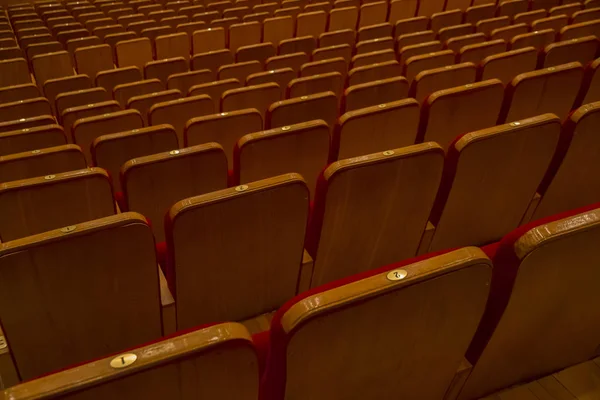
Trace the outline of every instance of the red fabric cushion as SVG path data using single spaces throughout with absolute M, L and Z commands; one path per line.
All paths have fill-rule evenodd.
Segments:
M 156 244 L 156 248 L 157 260 L 164 274 L 165 273 L 166 274 L 167 251 L 167 245 L 165 241 L 157 243 Z
M 501 241 L 483 248 L 486 253 L 493 256 L 492 261 L 494 266 L 492 274 L 492 278 L 488 300 L 482 319 L 466 354 L 466 358 L 473 364 L 478 360 L 491 337 L 508 303 L 520 264 L 520 261 L 514 251 L 514 243 L 527 232 L 536 227 L 555 221 L 573 216 L 593 209 L 600 208 L 600 202 L 588 206 L 547 217 L 524 225 L 507 234 Z
M 228 176 L 228 180 L 227 178 L 228 183 L 228 187 L 230 187 L 237 186 L 239 181 L 239 169 L 238 171 L 232 170 L 228 170 L 227 172 Z M 237 175 L 236 173 L 237 171 Z
M 120 191 L 115 193 L 115 199 L 122 213 L 128 211 L 127 202 L 126 200 L 123 192 Z
M 369 271 L 367 271 L 314 288 L 302 293 L 285 303 L 276 313 L 271 323 L 270 336 L 270 342 L 268 348 L 265 371 L 261 380 L 261 400 L 279 400 L 284 397 L 286 376 L 286 347 L 289 339 L 298 326 L 291 332 L 285 333 L 281 325 L 281 319 L 286 312 L 295 304 L 311 296 L 357 281 L 398 268 L 443 254 L 451 251 L 454 249 L 449 249 L 416 257 Z M 262 336 L 258 341 L 263 352 L 266 346 Z

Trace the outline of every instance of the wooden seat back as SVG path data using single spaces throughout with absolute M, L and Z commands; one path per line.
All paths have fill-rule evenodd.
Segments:
M 0 156 L 31 151 L 40 149 L 68 144 L 63 129 L 60 125 L 54 124 L 36 127 L 20 129 L 21 130 L 9 131 L 4 133 L 0 133 Z
M 227 184 L 227 174 L 226 159 L 223 149 L 217 143 L 206 143 L 206 144 L 144 156 L 129 160 L 121 168 L 121 180 L 128 210 L 140 212 L 151 220 L 154 233 L 158 241 L 164 241 L 165 235 L 163 225 L 165 215 L 174 204 L 186 198 L 226 188 Z
M 3 329 L 21 380 L 28 380 L 74 364 L 126 349 L 161 337 L 161 322 L 158 272 L 152 233 L 143 216 L 135 213 L 124 213 L 58 229 L 2 244 L 0 251 L 0 284 L 1 288 L 0 305 Z
M 405 73 L 404 73 L 410 84 L 417 75 L 421 72 L 428 70 L 439 68 L 450 65 L 454 65 L 455 55 L 452 50 L 441 50 L 443 51 L 433 52 L 428 54 L 413 56 L 406 60 L 405 69 Z
M 254 85 L 228 90 L 223 93 L 221 99 L 221 112 L 227 112 L 252 108 L 257 110 L 263 118 L 270 105 L 281 99 L 281 90 L 278 84 L 272 82 L 264 84 Z
M 332 130 L 338 116 L 338 97 L 332 92 L 325 92 L 317 94 L 298 97 L 277 102 L 271 105 L 267 113 L 265 124 L 266 129 L 285 126 L 317 119 L 321 119 L 325 121 Z
M 187 60 L 183 57 L 173 57 L 175 58 L 164 59 L 160 59 L 156 61 L 149 61 L 144 68 L 144 74 L 146 79 L 159 79 L 164 87 L 166 87 L 168 77 L 173 74 L 186 72 L 190 69 Z
M 501 80 L 504 85 L 508 85 L 517 75 L 535 70 L 537 62 L 538 53 L 534 47 L 526 47 L 519 49 L 491 55 L 484 58 L 481 62 L 481 79 L 484 80 L 495 78 Z
M 74 142 L 80 146 L 85 156 L 88 163 L 92 164 L 91 147 L 95 139 L 100 136 L 134 129 L 138 129 L 143 127 L 143 121 L 140 113 L 136 110 L 126 110 L 78 119 L 72 127 L 72 131 Z
M 117 85 L 113 88 L 114 99 L 121 104 L 121 107 L 125 108 L 130 98 L 163 90 L 164 86 L 158 79 L 154 78 L 154 79 L 141 80 Z
M 136 82 L 142 80 L 142 74 L 140 69 L 134 66 L 118 68 L 97 72 L 95 83 L 99 87 L 104 87 L 109 93 L 113 93 L 114 88 L 118 85 L 128 83 Z
M 18 239 L 66 226 L 80 223 L 112 215 L 116 213 L 110 181 L 107 172 L 98 168 L 85 169 L 4 183 L 0 190 L 0 239 L 4 242 Z
M 165 90 L 132 97 L 127 101 L 127 108 L 130 109 L 137 110 L 141 115 L 144 125 L 149 125 L 149 113 L 153 106 L 160 103 L 176 100 L 182 98 L 182 95 L 180 91 L 176 89 L 169 90 Z
M 588 306 L 599 301 L 599 293 L 595 284 L 599 279 L 597 243 L 600 238 L 600 210 L 594 205 L 561 214 L 522 226 L 503 238 L 492 257 L 494 266 L 489 301 L 479 327 L 467 353 L 467 359 L 475 366 L 460 394 L 460 399 L 473 399 L 518 382 L 531 380 L 591 359 L 597 355 L 598 338 L 600 333 L 600 317 L 598 308 Z
M 565 123 L 562 130 L 560 145 L 545 179 L 538 191 L 542 196 L 531 219 L 535 220 L 590 204 L 600 202 L 600 191 L 596 185 L 591 184 L 597 175 L 599 167 L 596 161 L 600 150 L 600 143 L 595 132 L 595 127 L 600 118 L 600 103 L 594 102 L 583 106 L 573 113 Z
M 578 94 L 583 77 L 583 68 L 579 62 L 574 62 L 521 74 L 514 78 L 508 86 L 504 109 L 499 121 L 515 121 L 520 119 L 533 117 L 545 113 L 552 113 L 558 116 L 561 120 L 565 119 L 572 108 Z
M 357 110 L 363 108 L 408 98 L 409 86 L 407 79 L 401 75 L 397 77 L 385 79 L 376 81 L 349 86 L 344 92 L 343 105 L 343 109 L 346 112 Z
M 410 90 L 413 97 L 421 104 L 428 96 L 437 91 L 474 83 L 477 76 L 477 67 L 472 63 L 468 62 L 422 71 L 414 79 Z
M 94 165 L 103 168 L 109 172 L 115 191 L 121 191 L 120 172 L 122 166 L 128 161 L 135 158 L 177 149 L 179 147 L 176 133 L 172 126 L 168 125 L 157 125 L 149 127 L 143 128 L 100 136 L 94 140 L 92 147 L 92 153 Z
M 32 83 L 27 83 L 23 84 L 13 85 L 0 88 L 0 104 L 40 97 L 40 92 L 36 85 Z
M 228 169 L 233 170 L 233 150 L 238 140 L 243 136 L 250 133 L 260 132 L 263 128 L 263 121 L 259 112 L 255 109 L 248 109 L 221 113 L 202 117 L 194 118 L 187 123 L 185 134 L 184 143 L 186 147 L 212 142 L 216 142 L 220 144 L 226 153 L 228 162 Z
M 380 269 L 338 281 L 302 294 L 291 300 L 276 313 L 271 325 L 271 338 L 264 391 L 275 398 L 287 399 L 302 398 L 321 400 L 336 398 L 415 398 L 442 399 L 464 357 L 464 353 L 481 317 L 487 299 L 492 270 L 491 262 L 480 249 L 468 247 L 434 257 L 428 256 L 386 266 Z M 400 339 L 411 346 L 389 345 Z M 322 371 L 329 371 L 325 377 Z
M 38 97 L 32 99 L 22 100 L 14 102 L 1 104 L 0 107 L 0 122 L 5 122 L 20 119 L 36 117 L 42 115 L 52 115 L 52 111 L 49 103 L 47 99 L 42 97 Z
M 73 145 L 62 145 L 53 147 L 12 154 L 0 157 L 0 182 L 6 182 L 42 176 L 86 168 L 87 166 L 85 158 L 79 146 Z
M 504 92 L 504 88 L 498 78 L 452 88 L 440 90 L 428 96 L 423 105 L 422 125 L 420 137 L 423 141 L 434 141 L 440 144 L 444 149 L 448 149 L 454 138 L 458 135 L 494 126 L 500 114 Z
M 57 52 L 42 54 L 34 56 L 31 60 L 34 76 L 39 87 L 42 88 L 45 83 L 48 79 L 59 78 L 69 76 L 75 74 L 70 54 L 66 51 L 57 51 Z
M 198 96 L 192 96 L 156 103 L 150 108 L 148 121 L 150 125 L 170 124 L 176 131 L 179 144 L 179 148 L 184 146 L 184 132 L 188 122 L 193 118 L 212 114 L 216 111 L 211 98 L 206 95 L 200 95 Z
M 4 122 L 0 122 L 0 133 L 8 132 L 18 130 L 40 126 L 55 124 L 56 120 L 50 115 L 40 115 L 42 116 L 12 120 Z
M 306 248 L 315 261 L 311 288 L 358 273 L 381 267 L 391 262 L 415 256 L 436 195 L 442 174 L 444 153 L 438 144 L 429 142 L 338 161 L 330 165 L 323 173 L 319 181 L 312 214 L 307 235 Z M 381 240 L 384 236 L 395 240 Z M 405 195 L 407 190 L 411 192 L 410 196 Z
M 234 151 L 235 163 L 234 170 L 237 184 L 243 184 L 292 172 L 299 173 L 304 179 L 310 191 L 314 193 L 318 176 L 327 163 L 329 154 L 330 138 L 329 128 L 323 120 L 316 120 L 249 134 L 242 137 L 238 142 Z
M 553 43 L 548 45 L 544 50 L 544 67 L 549 67 L 556 66 L 576 61 L 585 66 L 597 57 L 600 43 L 597 37 L 592 35 Z
M 414 144 L 418 132 L 420 108 L 418 102 L 413 99 L 405 99 L 347 112 L 341 116 L 332 138 L 332 143 L 337 154 L 337 159 L 345 159 L 402 147 Z
M 554 114 L 545 114 L 541 116 L 525 119 L 470 133 L 457 137 L 450 147 L 446 163 L 443 181 L 430 220 L 436 227 L 429 250 L 434 251 L 470 244 L 481 245 L 496 241 L 519 225 L 549 165 L 556 148 L 560 132 L 560 121 Z M 469 229 L 461 229 L 467 225 Z
M 177 301 L 177 329 L 185 329 L 208 321 L 221 320 L 242 320 L 273 311 L 296 293 L 300 271 L 308 209 L 309 189 L 298 174 L 288 174 L 186 199 L 175 204 L 169 211 L 166 228 L 168 253 L 167 278 Z M 226 279 L 229 276 L 237 276 L 235 280 Z M 200 222 L 203 228 L 197 229 Z
M 39 399 L 49 400 L 57 395 L 77 398 L 82 396 L 92 400 L 98 400 L 118 396 L 125 392 L 147 399 L 156 398 L 168 398 L 182 400 L 186 397 L 185 393 L 193 393 L 200 398 L 210 398 L 221 397 L 243 400 L 256 400 L 258 395 L 258 362 L 250 334 L 243 325 L 235 323 L 222 323 L 199 328 L 132 349 L 125 353 L 108 357 L 28 382 L 5 390 L 2 395 L 18 400 L 23 400 L 32 395 Z M 114 368 L 118 363 L 130 364 L 122 368 Z

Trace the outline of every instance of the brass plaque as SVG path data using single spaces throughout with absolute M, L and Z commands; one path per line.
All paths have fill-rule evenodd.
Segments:
M 137 359 L 137 355 L 132 353 L 128 353 L 126 354 L 120 355 L 116 357 L 111 360 L 110 365 L 112 368 L 119 369 L 127 367 L 133 364 Z
M 403 269 L 395 269 L 397 270 L 390 271 L 387 275 L 387 279 L 391 281 L 396 281 L 404 279 L 407 275 L 407 271 Z

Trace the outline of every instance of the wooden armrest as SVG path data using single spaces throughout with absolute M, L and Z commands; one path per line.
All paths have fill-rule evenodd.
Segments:
M 304 292 L 310 288 L 314 264 L 313 260 L 309 254 L 306 250 L 304 250 L 302 259 L 300 275 L 298 287 L 298 293 Z
M 529 205 L 521 221 L 520 220 L 520 225 L 523 225 L 527 223 L 531 220 L 536 209 L 541 199 L 541 195 L 540 194 L 536 192 Z
M 15 385 L 19 383 L 19 378 L 11 356 L 10 351 L 8 347 L 3 333 L 0 326 L 0 389 L 5 389 Z
M 418 249 L 417 254 L 418 255 L 426 254 L 429 250 L 430 245 L 433 238 L 433 235 L 435 231 L 435 227 L 432 223 L 428 221 L 424 232 L 422 236 L 420 244 Z
M 472 370 L 472 365 L 463 356 L 463 358 L 449 387 L 444 397 L 444 400 L 455 400 L 458 396 Z
M 167 281 L 159 265 L 158 267 L 160 288 L 161 304 L 162 317 L 163 329 L 163 335 L 168 335 L 173 333 L 177 330 L 176 315 L 176 308 L 175 301 L 169 289 Z

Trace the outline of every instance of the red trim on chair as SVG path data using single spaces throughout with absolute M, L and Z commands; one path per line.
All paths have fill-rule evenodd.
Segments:
M 285 333 L 281 324 L 281 320 L 283 316 L 292 306 L 309 297 L 335 288 L 414 263 L 447 253 L 455 249 L 448 249 L 441 251 L 427 254 L 409 259 L 373 270 L 367 271 L 345 278 L 325 284 L 302 293 L 285 303 L 276 313 L 271 323 L 270 336 L 270 342 L 268 348 L 265 370 L 261 380 L 261 400 L 280 400 L 284 398 L 285 393 L 286 371 L 286 349 L 289 339 L 293 333 L 299 326 L 295 327 L 292 332 Z M 264 342 L 265 337 L 258 337 L 255 334 L 256 341 L 264 353 L 266 346 Z
M 310 204 L 310 212 L 305 241 L 305 249 L 315 261 L 316 259 L 317 253 L 326 206 L 326 202 L 328 187 L 328 181 L 324 178 L 324 173 L 327 168 L 327 166 L 319 175 L 317 182 L 314 199 Z
M 125 212 L 128 211 L 127 202 L 123 192 L 119 191 L 120 192 L 115 192 L 115 199 L 118 205 L 121 212 Z
M 559 169 L 573 139 L 575 129 L 577 124 L 570 118 L 574 112 L 573 110 L 564 122 L 562 128 L 556 148 L 555 152 L 550 162 L 547 170 L 537 190 L 539 194 L 543 195 L 548 188 L 554 177 Z
M 456 174 L 456 172 L 460 157 L 460 152 L 456 149 L 455 144 L 466 134 L 460 134 L 451 143 L 448 150 L 447 155 L 444 162 L 444 166 L 439 188 L 433 205 L 429 220 L 433 225 L 437 225 L 441 216 L 452 187 Z
M 539 226 L 576 215 L 593 209 L 600 208 L 600 202 L 583 207 L 540 219 L 519 227 L 508 234 L 499 242 L 482 248 L 486 253 L 493 256 L 492 260 L 494 267 L 492 273 L 492 278 L 488 300 L 484 313 L 471 343 L 466 353 L 467 360 L 473 365 L 477 362 L 500 320 L 509 301 L 520 264 L 520 261 L 514 251 L 514 243 L 530 230 Z

